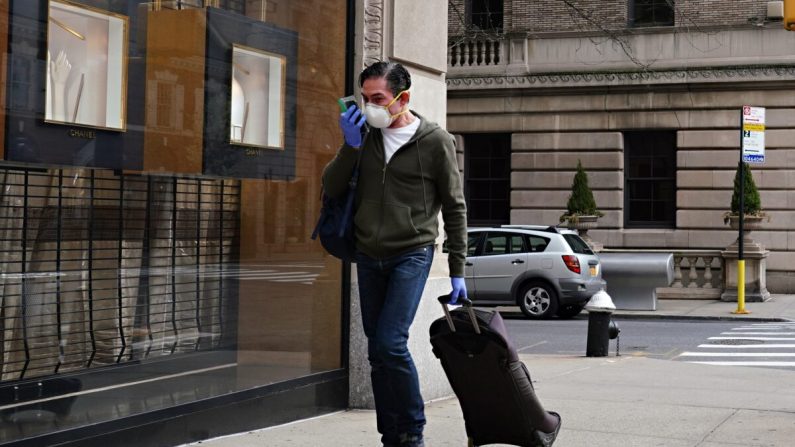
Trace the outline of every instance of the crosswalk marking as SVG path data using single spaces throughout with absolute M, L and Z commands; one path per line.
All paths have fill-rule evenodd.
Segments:
M 718 335 L 707 338 L 707 343 L 698 344 L 697 350 L 683 352 L 675 358 L 688 363 L 692 363 L 719 366 L 736 366 L 769 367 L 795 369 L 795 361 L 788 360 L 795 357 L 795 343 L 789 343 L 795 340 L 795 322 L 770 322 L 747 324 L 733 328 Z
M 795 335 L 795 332 L 723 332 L 722 335 Z
M 755 366 L 759 367 L 761 366 L 772 367 L 795 367 L 795 362 L 784 362 L 762 361 L 715 361 L 694 361 L 689 363 L 712 365 L 721 366 Z
M 774 341 L 779 340 L 784 341 L 791 341 L 795 340 L 795 337 L 758 337 L 754 336 L 748 337 L 728 337 L 719 336 L 715 337 L 709 337 L 708 340 L 751 340 Z
M 795 348 L 795 344 L 752 344 L 730 345 L 706 344 L 702 344 L 698 346 L 699 348 L 738 349 L 750 348 L 751 349 L 762 349 L 773 348 L 777 349 L 786 348 Z
M 776 352 L 772 353 L 760 352 L 750 352 L 746 353 L 742 352 L 684 352 L 678 355 L 681 357 L 689 356 L 706 357 L 795 357 L 795 352 L 789 353 L 784 353 Z

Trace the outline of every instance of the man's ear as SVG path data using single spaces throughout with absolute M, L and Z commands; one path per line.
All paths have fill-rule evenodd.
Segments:
M 410 91 L 405 91 L 401 96 L 398 101 L 400 102 L 401 107 L 405 107 L 410 101 Z

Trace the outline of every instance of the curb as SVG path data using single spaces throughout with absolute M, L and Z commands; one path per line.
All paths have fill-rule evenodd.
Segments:
M 613 317 L 617 319 L 647 319 L 651 320 L 655 319 L 664 320 L 678 320 L 711 321 L 720 321 L 724 322 L 729 321 L 768 322 L 791 322 L 795 321 L 790 319 L 775 317 L 762 317 L 740 316 L 706 316 L 684 315 L 670 315 L 628 314 L 614 313 Z
M 619 312 L 611 314 L 613 318 L 626 320 L 633 319 L 658 320 L 681 320 L 704 321 L 720 321 L 724 322 L 729 321 L 766 322 L 795 322 L 795 319 L 776 317 L 731 316 L 725 316 L 681 315 L 659 314 L 628 314 Z M 520 311 L 500 311 L 501 316 L 506 319 L 527 319 Z M 573 319 L 587 319 L 582 317 L 587 315 L 587 311 L 585 311 Z

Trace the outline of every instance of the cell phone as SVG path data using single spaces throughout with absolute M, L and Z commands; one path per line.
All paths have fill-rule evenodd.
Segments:
M 356 99 L 353 95 L 340 98 L 337 101 L 340 108 L 340 113 L 344 113 L 345 112 L 352 106 L 357 104 Z

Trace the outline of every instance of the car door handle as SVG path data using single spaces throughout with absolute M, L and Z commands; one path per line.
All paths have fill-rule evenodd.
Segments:
M 520 259 L 516 259 L 511 262 L 511 264 L 522 264 L 526 261 L 524 261 Z
M 465 266 L 473 266 L 473 263 L 469 262 L 467 262 L 466 261 Z

